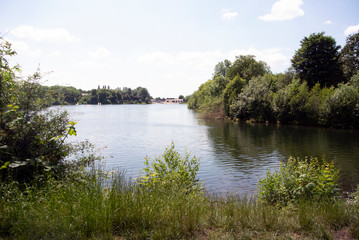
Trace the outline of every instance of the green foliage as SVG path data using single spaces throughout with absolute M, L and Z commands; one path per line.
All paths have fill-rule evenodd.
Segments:
M 13 99 L 13 90 L 14 92 L 16 86 L 16 82 L 14 80 L 15 76 L 15 72 L 19 71 L 19 67 L 18 66 L 10 67 L 7 57 L 10 57 L 16 55 L 16 51 L 12 50 L 11 45 L 10 43 L 5 41 L 4 42 L 2 38 L 0 38 L 0 99 L 1 97 L 0 106 L 0 110 L 1 114 L 5 109 L 7 105 L 11 104 L 11 103 Z
M 221 76 L 216 76 L 218 77 L 214 77 L 213 81 L 210 87 L 210 95 L 213 97 L 218 97 L 222 96 L 222 94 L 228 83 L 229 83 L 228 78 Z
M 259 181 L 259 199 L 265 202 L 276 205 L 284 206 L 290 203 L 296 203 L 300 201 L 310 200 L 311 201 L 332 201 L 338 194 L 337 190 L 338 186 L 339 170 L 335 167 L 333 163 L 329 162 L 324 159 L 315 158 L 313 157 L 302 160 L 298 158 L 290 157 L 286 163 L 282 163 L 279 171 L 275 171 L 274 173 L 267 172 L 267 177 Z
M 179 153 L 175 149 L 173 142 L 170 147 L 167 147 L 164 153 L 161 157 L 156 157 L 154 161 L 150 163 L 150 159 L 146 156 L 145 163 L 146 167 L 142 170 L 144 170 L 143 176 L 140 177 L 138 181 L 140 185 L 149 190 L 154 191 L 159 190 L 169 192 L 175 191 L 176 192 L 183 192 L 187 193 L 194 192 L 198 192 L 201 188 L 200 184 L 196 178 L 197 173 L 199 168 L 199 162 L 196 157 L 190 158 L 189 154 L 186 154 L 185 157 L 181 157 Z
M 324 32 L 311 35 L 309 37 L 305 37 L 301 42 L 301 47 L 296 52 L 291 61 L 292 65 L 299 77 L 303 81 L 307 81 L 308 87 L 312 88 L 318 81 L 322 87 L 327 87 L 334 86 L 343 81 L 342 73 L 339 61 L 339 52 L 340 46 L 336 46 L 336 42 L 331 36 L 324 36 Z
M 223 103 L 225 112 L 227 116 L 231 116 L 232 117 L 234 116 L 232 112 L 231 111 L 230 107 L 233 101 L 238 95 L 246 84 L 246 80 L 241 78 L 238 76 L 235 77 L 229 82 L 224 90 L 223 95 Z
M 354 75 L 353 75 L 348 83 L 350 85 L 357 89 L 359 89 L 359 72 L 358 72 Z
M 247 56 L 238 56 L 233 64 L 228 60 L 218 63 L 215 67 L 215 71 L 212 79 L 201 85 L 197 91 L 191 97 L 188 102 L 188 108 L 198 110 L 204 114 L 200 115 L 211 115 L 216 118 L 224 114 L 231 117 L 230 106 L 232 102 L 238 95 L 250 79 L 254 77 L 263 75 L 266 73 L 270 72 L 269 68 L 266 63 L 260 61 L 256 61 L 254 56 L 249 55 Z
M 328 88 L 320 88 L 320 86 L 318 82 L 309 92 L 309 96 L 305 104 L 305 109 L 307 118 L 306 122 L 312 125 L 327 125 L 327 118 L 328 112 L 327 99 L 332 95 L 334 91 L 334 87 Z
M 190 97 L 187 105 L 189 109 L 199 110 L 200 112 L 213 114 L 216 117 L 223 117 L 224 114 L 222 104 L 221 105 L 222 94 L 228 82 L 228 79 L 222 76 L 217 76 L 213 79 L 208 81 L 200 86 L 198 90 L 193 94 Z
M 298 85 L 293 85 L 291 91 L 292 91 L 292 95 L 289 102 L 290 108 L 290 114 L 294 120 L 298 123 L 302 124 L 306 123 L 307 119 L 305 106 L 309 95 L 308 88 L 306 82 L 303 83 Z
M 288 84 L 284 85 L 277 90 L 277 91 L 272 93 L 272 104 L 273 112 L 274 116 L 278 122 L 283 123 L 288 123 L 292 121 L 293 121 L 293 117 L 291 114 L 291 105 L 290 103 L 293 96 L 298 92 L 297 90 L 300 85 L 300 81 L 296 79 L 292 79 Z
M 340 84 L 334 91 L 326 100 L 326 104 L 327 110 L 326 114 L 327 124 L 330 126 L 342 128 L 358 128 L 359 124 L 359 89 L 354 87 L 349 84 Z
M 251 120 L 261 122 L 269 122 L 287 124 L 296 124 L 320 126 L 340 128 L 359 128 L 358 120 L 359 77 L 359 73 L 353 75 L 348 84 L 340 84 L 336 87 L 323 87 L 319 81 L 309 88 L 307 81 L 301 81 L 294 73 L 294 69 L 289 69 L 285 74 L 267 74 L 263 76 L 255 77 L 248 81 L 236 75 L 230 82 L 228 76 L 225 77 L 220 74 L 214 74 L 213 79 L 209 80 L 200 86 L 198 90 L 189 98 L 188 104 L 188 108 L 200 111 L 199 117 L 204 118 L 221 118 L 224 116 L 242 120 Z M 216 66 L 219 70 L 221 65 Z
M 81 90 L 79 90 L 73 87 L 53 86 L 49 87 L 42 87 L 46 90 L 45 91 L 49 92 L 52 98 L 52 105 L 73 105 L 78 103 L 82 97 L 82 94 Z
M 248 82 L 250 80 L 254 77 L 262 76 L 267 73 L 270 73 L 270 69 L 269 67 L 265 62 L 261 61 L 257 61 L 255 60 L 255 56 L 251 55 L 240 55 L 242 56 L 237 56 L 236 59 L 230 67 L 227 72 L 227 77 L 231 80 L 238 75 L 240 78 L 244 79 Z
M 146 88 L 138 87 L 133 90 L 129 88 L 123 90 L 115 89 L 115 90 L 107 88 L 92 89 L 91 91 L 83 91 L 70 87 L 53 86 L 53 87 L 46 88 L 44 87 L 46 91 L 50 92 L 53 98 L 53 105 L 83 104 L 121 104 L 125 103 L 128 104 L 151 103 L 151 96 Z
M 220 62 L 215 66 L 214 73 L 214 77 L 220 76 L 225 77 L 227 76 L 227 73 L 230 68 L 232 64 L 229 60 L 225 59 L 225 60 Z
M 234 117 L 245 120 L 253 119 L 257 121 L 272 121 L 272 114 L 270 94 L 273 80 L 269 74 L 264 76 L 251 79 L 238 96 L 238 97 L 233 100 L 230 110 Z
M 348 80 L 357 73 L 359 73 L 359 32 L 349 36 L 346 40 L 346 44 L 341 51 L 340 56 L 340 60 L 342 64 L 343 70 L 345 76 Z
M 77 146 L 69 144 L 65 141 L 70 135 L 76 135 L 74 124 L 76 123 L 69 121 L 67 112 L 61 112 L 51 111 L 45 108 L 50 105 L 51 101 L 50 97 L 46 95 L 38 81 L 41 77 L 39 70 L 27 79 L 15 79 L 14 68 L 10 68 L 7 63 L 7 57 L 12 56 L 13 52 L 10 51 L 11 45 L 1 43 L 1 47 L 3 55 L 0 56 L 2 66 L 0 70 L 1 77 L 0 98 L 1 105 L 0 120 L 0 178 L 3 182 L 12 180 L 24 183 L 29 183 L 35 180 L 42 179 L 52 176 L 58 178 L 64 177 L 68 172 L 80 170 L 95 158 L 91 156 L 76 163 L 66 160 L 70 153 L 74 153 Z M 80 152 L 89 151 L 89 148 L 81 148 Z
M 200 111 L 200 117 L 213 118 L 223 115 L 234 119 L 273 122 L 288 124 L 296 124 L 343 128 L 359 128 L 359 106 L 358 102 L 359 94 L 358 47 L 358 33 L 349 36 L 346 45 L 339 55 L 339 47 L 331 36 L 325 36 L 323 32 L 305 37 L 301 42 L 301 46 L 296 52 L 292 59 L 292 67 L 284 73 L 273 75 L 265 62 L 256 61 L 254 56 L 237 56 L 233 63 L 227 60 L 218 63 L 215 67 L 213 78 L 202 84 L 196 92 L 189 97 L 188 108 Z M 346 77 L 344 78 L 342 67 Z M 347 84 L 342 83 L 349 80 Z
M 194 110 L 198 109 L 199 105 L 198 104 L 198 96 L 197 92 L 194 92 L 193 94 L 188 97 L 187 106 L 190 109 L 194 109 Z

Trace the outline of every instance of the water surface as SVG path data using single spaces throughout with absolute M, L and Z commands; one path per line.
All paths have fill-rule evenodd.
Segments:
M 264 177 L 267 171 L 278 169 L 281 161 L 285 161 L 290 156 L 321 156 L 326 155 L 327 159 L 334 160 L 341 169 L 341 181 L 345 190 L 351 190 L 359 181 L 359 140 L 357 131 L 288 126 L 278 126 L 258 124 L 250 125 L 219 120 L 215 121 L 205 121 L 196 118 L 196 113 L 187 109 L 186 105 L 91 105 L 69 106 L 63 107 L 70 113 L 73 120 L 78 121 L 76 128 L 78 133 L 77 140 L 86 139 L 95 144 L 105 158 L 106 168 L 111 169 L 115 168 L 125 170 L 130 177 L 137 177 L 140 170 L 142 170 L 145 156 L 153 158 L 162 154 L 167 146 L 174 142 L 177 150 L 183 155 L 186 151 L 200 159 L 200 165 L 199 178 L 209 191 L 221 194 L 225 192 L 244 194 L 254 194 L 257 189 L 258 180 Z

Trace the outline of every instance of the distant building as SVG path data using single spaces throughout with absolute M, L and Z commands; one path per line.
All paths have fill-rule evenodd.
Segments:
M 183 99 L 171 98 L 164 99 L 164 98 L 162 99 L 159 98 L 155 99 L 151 99 L 152 104 L 153 103 L 168 104 L 176 104 L 183 103 Z
M 165 102 L 168 103 L 183 103 L 183 99 L 171 98 L 167 98 Z

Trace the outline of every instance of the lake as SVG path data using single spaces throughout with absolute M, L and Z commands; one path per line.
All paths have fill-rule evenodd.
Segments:
M 251 195 L 256 193 L 258 180 L 265 177 L 267 170 L 277 170 L 281 162 L 286 160 L 290 156 L 321 156 L 325 155 L 327 159 L 335 161 L 341 170 L 341 182 L 344 190 L 352 190 L 359 181 L 359 142 L 358 131 L 328 129 L 292 126 L 279 126 L 260 124 L 250 124 L 219 120 L 210 121 L 198 119 L 195 112 L 187 109 L 187 105 L 167 104 L 155 104 L 151 105 L 92 105 L 64 106 L 63 108 L 69 112 L 72 120 L 77 121 L 77 141 L 86 139 L 95 144 L 104 157 L 105 168 L 109 170 L 118 169 L 126 171 L 128 176 L 134 178 L 139 176 L 139 172 L 144 166 L 144 159 L 147 155 L 152 159 L 162 154 L 167 146 L 173 142 L 180 153 L 188 152 L 200 159 L 200 168 L 198 176 L 208 191 L 220 194 L 226 193 Z

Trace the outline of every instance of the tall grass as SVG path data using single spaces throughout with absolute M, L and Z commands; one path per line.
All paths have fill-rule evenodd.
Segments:
M 178 191 L 148 191 L 134 183 L 126 180 L 122 174 L 112 175 L 110 183 L 104 188 L 104 175 L 92 173 L 86 181 L 78 181 L 70 180 L 60 181 L 50 180 L 40 187 L 32 186 L 23 191 L 16 183 L 1 185 L 0 214 L 0 238 L 9 239 L 297 239 L 334 239 L 335 231 L 343 229 L 351 229 L 353 237 L 358 237 L 358 204 L 354 201 L 350 204 L 343 200 L 328 203 L 314 202 L 303 202 L 281 208 L 252 199 L 229 196 L 216 196 L 202 192 L 198 194 L 188 194 Z
M 16 182 L 2 183 L 0 189 L 0 239 L 334 239 L 338 236 L 344 236 L 348 239 L 359 238 L 359 189 L 354 193 L 351 202 L 341 198 L 331 191 L 335 185 L 332 180 L 338 172 L 326 163 L 313 159 L 309 162 L 290 161 L 281 167 L 280 171 L 273 174 L 268 173 L 267 178 L 260 182 L 261 194 L 258 199 L 234 196 L 217 196 L 206 192 L 196 177 L 199 163 L 196 158 L 182 157 L 175 151 L 173 143 L 163 154 L 151 163 L 146 159 L 143 175 L 135 181 L 129 180 L 121 172 L 106 173 L 97 169 L 79 174 L 70 175 L 65 179 L 60 180 L 51 178 L 27 186 Z M 311 185 L 320 186 L 317 190 Z

